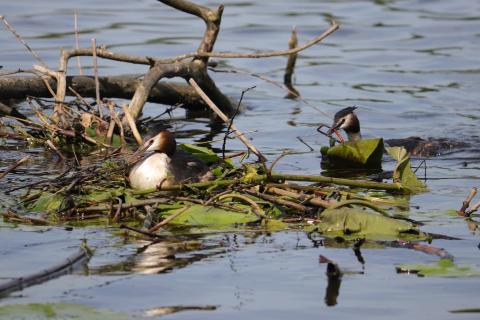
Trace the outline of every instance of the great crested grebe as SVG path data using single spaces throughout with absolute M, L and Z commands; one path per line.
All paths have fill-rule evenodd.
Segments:
M 444 138 L 435 138 L 423 139 L 417 136 L 411 136 L 411 137 L 399 139 L 389 139 L 384 142 L 389 146 L 393 147 L 400 146 L 405 148 L 412 156 L 428 157 L 437 156 L 446 151 L 456 148 L 462 148 L 470 146 L 467 143 Z M 360 122 L 354 111 L 357 107 L 348 107 L 339 111 L 335 114 L 333 123 L 327 134 L 330 136 L 336 129 L 342 129 L 346 132 L 349 141 L 357 141 L 362 139 L 360 128 Z
M 176 141 L 172 133 L 166 130 L 163 130 L 152 138 L 146 141 L 138 150 L 136 154 L 143 154 L 139 161 L 134 164 L 129 173 L 129 180 L 132 188 L 141 190 L 173 185 L 182 182 L 196 182 L 210 180 L 214 176 L 204 162 L 183 150 L 177 150 Z

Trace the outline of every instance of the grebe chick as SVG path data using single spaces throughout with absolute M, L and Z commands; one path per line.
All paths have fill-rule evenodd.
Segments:
M 146 141 L 138 150 L 136 154 L 143 153 L 143 157 L 133 165 L 129 173 L 129 180 L 132 188 L 141 190 L 161 187 L 173 185 L 182 182 L 193 182 L 206 181 L 212 179 L 213 175 L 207 166 L 199 159 L 184 150 L 177 150 L 175 137 L 167 130 L 163 130 L 152 138 Z
M 404 147 L 412 156 L 427 157 L 437 156 L 444 152 L 457 148 L 469 147 L 469 144 L 459 141 L 443 138 L 435 138 L 423 139 L 417 136 L 411 136 L 411 137 L 399 139 L 392 139 L 384 140 L 385 144 L 392 147 Z M 342 129 L 346 132 L 349 141 L 358 141 L 362 139 L 360 128 L 360 122 L 354 111 L 357 107 L 348 107 L 339 111 L 335 114 L 333 123 L 327 135 L 329 136 L 337 129 Z

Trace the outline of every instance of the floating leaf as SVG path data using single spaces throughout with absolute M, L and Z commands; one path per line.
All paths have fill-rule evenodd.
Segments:
M 393 181 L 396 182 L 401 183 L 403 187 L 411 193 L 416 193 L 426 191 L 426 187 L 424 183 L 418 180 L 415 174 L 412 170 L 410 164 L 410 157 L 408 153 L 405 148 L 401 147 L 390 147 L 386 148 L 387 152 L 398 162 L 394 170 L 393 177 Z
M 440 259 L 437 263 L 429 264 L 407 264 L 396 266 L 397 272 L 405 272 L 414 273 L 420 276 L 450 277 L 480 277 L 480 270 L 474 266 L 468 265 L 459 265 L 455 264 L 452 260 L 448 259 Z
M 343 207 L 338 209 L 325 210 L 321 215 L 321 222 L 315 225 L 319 233 L 331 236 L 339 236 L 350 235 L 366 237 L 398 237 L 401 233 L 408 232 L 418 233 L 418 231 L 413 223 L 407 221 L 390 218 L 372 212 L 356 209 Z
M 328 167 L 344 167 L 349 168 L 353 167 L 358 168 L 380 168 L 384 150 L 383 139 L 365 139 L 357 141 L 349 141 L 341 143 L 329 148 L 324 147 L 321 149 L 322 157 L 322 164 L 324 164 Z
M 41 195 L 30 208 L 32 211 L 39 212 L 47 212 L 54 211 L 59 209 L 63 202 L 64 197 L 61 194 L 44 192 Z
M 85 202 L 100 202 L 117 197 L 121 196 L 125 193 L 125 189 L 123 188 L 117 188 L 115 189 L 111 188 L 113 189 L 97 190 L 93 190 L 93 191 L 81 196 L 77 197 L 78 202 L 82 203 Z
M 123 319 L 129 319 L 128 315 L 124 313 L 96 309 L 85 305 L 62 303 L 33 303 L 31 304 L 16 304 L 1 306 L 0 309 L 0 318 L 7 320 L 34 319 L 38 320 L 57 319 L 96 320 Z
M 222 162 L 226 163 L 228 167 L 233 167 L 233 166 L 230 160 L 225 161 L 220 157 L 212 150 L 208 148 L 194 145 L 190 144 L 181 144 L 177 146 L 183 150 L 190 153 L 191 154 L 204 162 L 208 165 L 215 163 Z
M 193 205 L 188 209 L 170 222 L 171 225 L 194 226 L 223 226 L 241 224 L 256 221 L 260 218 L 252 213 L 242 213 L 209 206 Z M 248 206 L 240 205 L 238 206 L 244 209 L 249 208 Z M 168 212 L 171 214 L 175 213 L 177 210 Z
M 93 123 L 91 127 L 89 127 L 85 128 L 85 132 L 87 136 L 91 138 L 100 143 L 107 144 L 107 142 L 106 135 L 99 135 L 97 132 L 97 123 Z M 121 146 L 121 139 L 119 135 L 117 134 L 113 134 L 112 137 L 110 145 L 114 148 L 117 148 Z

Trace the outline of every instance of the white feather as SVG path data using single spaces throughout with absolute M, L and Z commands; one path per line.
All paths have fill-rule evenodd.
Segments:
M 175 180 L 169 171 L 171 159 L 165 153 L 154 153 L 138 163 L 132 168 L 129 175 L 130 185 L 136 189 L 144 189 L 157 188 L 159 185 L 164 186 L 168 186 L 174 184 Z

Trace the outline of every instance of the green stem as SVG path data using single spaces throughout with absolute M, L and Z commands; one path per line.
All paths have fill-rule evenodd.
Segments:
M 359 205 L 371 208 L 372 209 L 377 212 L 386 217 L 391 218 L 391 217 L 386 211 L 381 208 L 376 206 L 371 203 L 366 201 L 356 200 L 346 200 L 333 205 L 329 206 L 327 210 L 324 211 L 337 209 L 348 205 Z M 321 213 L 320 216 L 322 215 Z
M 340 178 L 329 177 L 319 176 L 295 175 L 289 174 L 272 174 L 271 179 L 274 180 L 283 180 L 300 181 L 332 184 L 373 189 L 379 189 L 391 191 L 405 191 L 404 187 L 398 183 L 386 183 L 370 181 L 360 180 L 356 180 Z
M 282 180 L 311 182 L 332 184 L 373 189 L 378 189 L 392 191 L 406 191 L 400 183 L 384 183 L 371 181 L 357 180 L 319 176 L 283 174 L 274 173 L 270 177 L 266 175 L 257 175 L 244 180 L 235 179 L 217 180 L 186 184 L 180 184 L 168 186 L 164 186 L 159 189 L 150 189 L 135 191 L 134 194 L 139 195 L 147 194 L 159 191 L 179 191 L 188 188 L 207 188 L 213 186 L 220 187 L 230 185 L 241 182 L 246 183 L 255 183 L 271 181 L 284 181 Z

